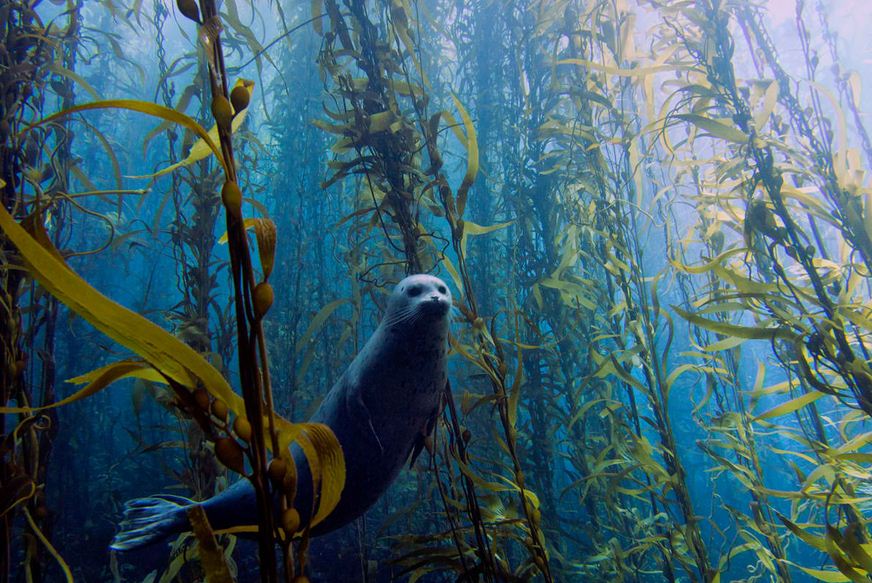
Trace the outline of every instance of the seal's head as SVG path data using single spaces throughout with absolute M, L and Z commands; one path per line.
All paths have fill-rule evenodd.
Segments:
M 446 284 L 439 278 L 425 274 L 417 274 L 405 278 L 396 285 L 389 299 L 384 321 L 387 326 L 395 326 L 401 324 L 407 325 L 419 322 L 427 322 L 431 324 L 438 322 L 443 322 L 447 324 L 447 316 L 452 305 L 451 293 Z

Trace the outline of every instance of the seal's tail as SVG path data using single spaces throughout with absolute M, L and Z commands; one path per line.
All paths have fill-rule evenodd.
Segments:
M 184 508 L 195 503 L 187 498 L 168 495 L 134 499 L 127 502 L 124 509 L 124 516 L 120 524 L 120 530 L 115 536 L 110 544 L 110 548 L 117 551 L 127 551 L 153 543 L 175 533 L 181 532 L 186 529 L 187 520 Z

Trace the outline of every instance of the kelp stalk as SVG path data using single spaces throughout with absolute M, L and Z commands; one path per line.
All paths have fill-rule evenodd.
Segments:
M 258 345 L 264 346 L 263 329 L 252 300 L 252 291 L 255 287 L 254 273 L 244 225 L 239 207 L 240 199 L 229 202 L 225 199 L 225 212 L 230 254 L 237 328 L 238 358 L 241 385 L 247 418 L 251 424 L 250 457 L 252 472 L 248 477 L 255 491 L 258 511 L 258 535 L 261 582 L 272 583 L 278 580 L 274 551 L 275 538 L 273 505 L 267 473 L 267 447 L 263 424 L 264 414 L 268 414 L 273 451 L 278 451 L 278 440 L 273 427 L 271 406 L 272 400 L 267 376 L 261 374 L 267 367 L 265 351 L 260 353 L 262 370 L 258 365 Z M 200 6 L 203 22 L 200 26 L 199 37 L 208 55 L 213 108 L 222 101 L 228 104 L 230 95 L 220 38 L 221 23 L 214 0 L 200 0 Z M 227 171 L 225 188 L 239 192 L 231 137 L 230 124 L 216 117 L 222 153 Z M 287 543 L 282 549 L 287 553 L 290 547 Z M 292 572 L 286 572 L 286 577 L 291 577 Z
M 24 211 L 25 172 L 36 165 L 43 134 L 24 137 L 19 132 L 25 120 L 40 108 L 47 79 L 47 69 L 54 54 L 57 39 L 45 26 L 30 2 L 14 0 L 0 4 L 0 143 L 0 204 L 11 213 L 22 215 Z M 44 467 L 40 472 L 39 444 L 42 439 L 36 432 L 45 428 L 33 415 L 25 415 L 12 427 L 7 427 L 6 415 L 0 415 L 0 435 L 3 439 L 0 449 L 0 529 L 0 583 L 9 582 L 13 553 L 13 522 L 21 505 L 35 496 L 38 482 L 44 475 Z M 28 366 L 28 357 L 23 348 L 23 335 L 20 296 L 25 274 L 18 266 L 18 253 L 5 235 L 0 233 L 0 356 L 0 406 L 4 406 L 13 399 L 19 403 L 30 403 L 34 400 L 24 376 Z M 35 556 L 30 555 L 26 560 L 28 574 L 33 572 Z M 46 381 L 51 382 L 52 371 L 47 369 Z M 25 548 L 36 550 L 35 546 L 25 544 Z M 32 529 L 40 528 L 34 523 L 29 523 Z

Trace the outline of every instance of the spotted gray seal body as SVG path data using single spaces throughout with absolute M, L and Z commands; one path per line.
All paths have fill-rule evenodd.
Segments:
M 387 489 L 411 455 L 414 460 L 423 445 L 423 440 L 432 430 L 439 412 L 442 392 L 447 382 L 446 362 L 448 326 L 451 294 L 444 282 L 433 276 L 420 274 L 407 277 L 394 288 L 380 324 L 351 364 L 324 399 L 311 420 L 328 425 L 341 443 L 346 466 L 346 482 L 339 504 L 329 516 L 311 530 L 314 535 L 327 533 L 352 521 L 364 513 Z M 109 546 L 117 550 L 133 549 L 189 529 L 185 511 L 190 504 L 202 504 L 214 529 L 255 523 L 257 514 L 254 491 L 248 480 L 241 480 L 228 490 L 202 503 L 197 503 L 175 496 L 158 496 L 133 500 L 127 503 L 121 529 Z M 298 471 L 298 491 L 295 504 L 305 524 L 310 515 L 312 504 L 311 476 L 304 456 L 297 446 L 291 448 Z

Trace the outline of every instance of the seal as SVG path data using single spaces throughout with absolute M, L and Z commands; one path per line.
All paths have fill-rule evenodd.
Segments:
M 451 293 L 443 281 L 431 275 L 420 274 L 407 277 L 396 285 L 389 298 L 386 311 L 378 327 L 324 399 L 310 421 L 329 425 L 342 447 L 346 468 L 346 484 L 338 504 L 331 514 L 310 531 L 315 536 L 336 530 L 362 515 L 387 489 L 410 457 L 412 465 L 423 447 L 424 439 L 432 432 L 441 409 L 442 392 L 447 386 L 446 357 Z M 144 546 L 190 529 L 186 511 L 192 505 L 201 504 L 213 528 L 220 529 L 256 523 L 257 512 L 254 490 L 248 480 L 241 480 L 222 493 L 204 502 L 195 502 L 182 497 L 162 495 L 131 500 L 126 504 L 120 530 L 109 545 L 113 550 L 125 551 Z M 293 505 L 301 515 L 301 524 L 306 524 L 311 516 L 313 504 L 311 473 L 305 457 L 299 447 L 292 445 L 292 453 L 298 472 L 298 491 Z

